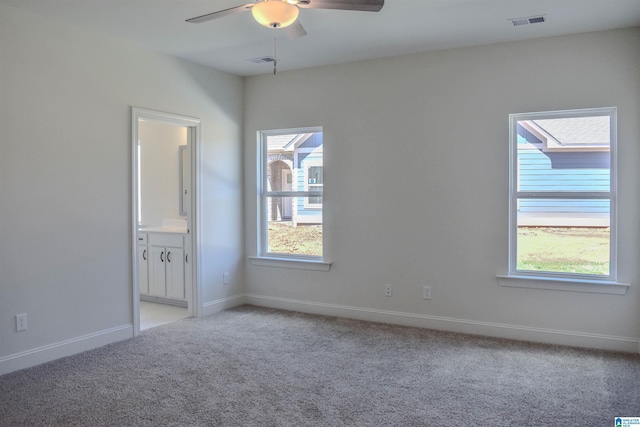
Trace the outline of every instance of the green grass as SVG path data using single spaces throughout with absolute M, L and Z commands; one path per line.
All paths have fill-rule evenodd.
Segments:
M 518 270 L 556 272 L 601 275 L 609 275 L 609 251 L 610 229 L 599 227 L 518 227 L 518 259 L 517 266 Z M 274 253 L 302 255 L 322 256 L 322 225 L 300 225 L 293 227 L 291 222 L 281 222 L 271 221 L 268 226 L 268 251 Z
M 300 225 L 293 227 L 291 222 L 279 222 L 271 221 L 268 225 L 268 251 L 274 253 L 299 255 L 322 256 L 322 225 Z
M 518 270 L 559 272 L 584 274 L 605 275 L 609 275 L 609 263 L 596 263 L 574 262 L 560 262 L 546 261 L 522 261 L 518 263 Z
M 610 228 L 602 227 L 518 227 L 518 256 L 517 269 L 522 270 L 557 272 L 600 275 L 609 275 Z

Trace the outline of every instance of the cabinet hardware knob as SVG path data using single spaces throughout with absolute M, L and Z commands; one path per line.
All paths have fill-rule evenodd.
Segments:
M 167 262 L 171 262 L 170 257 L 170 251 L 168 251 L 167 254 Z
M 160 255 L 161 262 L 164 262 L 163 255 L 164 255 L 164 251 L 162 251 Z
M 146 255 L 146 249 L 144 249 L 143 252 L 142 256 L 145 261 L 147 260 Z
M 185 254 L 185 262 L 188 263 L 188 254 L 189 253 Z

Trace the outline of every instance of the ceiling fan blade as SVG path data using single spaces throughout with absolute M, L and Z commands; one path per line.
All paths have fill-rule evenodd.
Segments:
M 384 0 L 298 0 L 296 4 L 301 8 L 335 9 L 346 10 L 379 12 L 381 10 L 384 4 Z
M 299 21 L 297 20 L 292 24 L 280 30 L 285 34 L 287 38 L 292 40 L 307 35 L 307 32 Z
M 207 14 L 192 18 L 186 20 L 186 22 L 193 23 L 200 23 L 209 21 L 215 19 L 234 14 L 240 13 L 251 9 L 254 5 L 254 3 L 249 3 L 244 5 L 230 8 Z

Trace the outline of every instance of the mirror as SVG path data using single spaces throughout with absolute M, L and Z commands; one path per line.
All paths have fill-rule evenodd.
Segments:
M 190 158 L 187 146 L 188 128 L 184 126 L 180 126 L 150 121 L 140 121 L 138 127 L 139 159 L 139 225 L 143 227 L 160 227 L 165 219 L 178 219 L 187 215 L 189 204 L 190 191 L 188 187 L 190 172 Z

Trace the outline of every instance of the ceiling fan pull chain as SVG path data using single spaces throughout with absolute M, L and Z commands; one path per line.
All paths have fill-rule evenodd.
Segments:
M 277 27 L 274 26 L 274 67 L 273 74 L 276 75 L 277 71 Z

